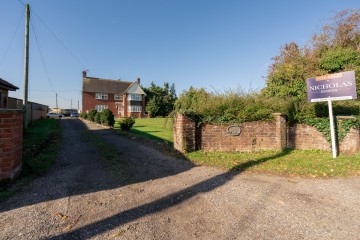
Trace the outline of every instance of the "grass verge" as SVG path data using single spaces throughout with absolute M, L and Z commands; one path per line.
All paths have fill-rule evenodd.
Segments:
M 13 195 L 35 178 L 49 170 L 53 163 L 59 148 L 61 141 L 61 131 L 58 120 L 52 119 L 34 121 L 24 132 L 23 137 L 23 146 L 22 171 L 19 177 L 15 182 L 9 183 L 2 183 L 0 186 L 0 201 L 4 200 Z
M 326 152 L 318 150 L 309 150 L 305 151 L 287 149 L 279 152 L 275 151 L 266 151 L 250 153 L 235 153 L 209 152 L 197 151 L 186 154 L 186 157 L 196 164 L 201 165 L 212 166 L 224 169 L 244 171 L 256 173 L 263 173 L 277 175 L 313 177 L 357 176 L 360 176 L 360 153 L 353 155 L 341 155 L 336 158 L 332 158 L 331 152 Z

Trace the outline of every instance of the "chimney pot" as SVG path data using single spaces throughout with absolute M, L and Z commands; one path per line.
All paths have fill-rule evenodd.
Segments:
M 85 70 L 83 71 L 82 72 L 83 78 L 86 78 L 87 76 L 87 71 Z
M 137 78 L 136 83 L 139 84 L 140 84 L 140 78 Z

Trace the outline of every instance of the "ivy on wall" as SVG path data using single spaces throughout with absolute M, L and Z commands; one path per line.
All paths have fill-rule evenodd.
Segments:
M 335 128 L 336 138 L 337 142 L 340 143 L 350 131 L 352 127 L 353 128 L 356 129 L 360 127 L 360 117 L 356 117 L 352 118 L 345 118 L 347 119 L 340 118 L 336 118 L 335 124 Z M 330 122 L 328 118 L 315 118 L 311 119 L 308 119 L 304 122 L 308 125 L 315 127 L 318 131 L 322 133 L 326 140 L 330 143 L 331 143 Z

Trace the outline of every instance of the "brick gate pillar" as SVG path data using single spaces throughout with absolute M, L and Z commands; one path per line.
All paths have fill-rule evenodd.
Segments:
M 179 114 L 175 117 L 174 122 L 173 128 L 174 140 L 174 148 L 178 151 L 182 153 L 194 151 L 195 150 L 196 142 L 196 133 L 195 135 L 196 126 L 195 121 L 192 120 L 181 114 Z
M 20 173 L 22 164 L 22 150 L 23 128 L 23 114 L 22 110 L 0 109 L 0 180 L 12 180 Z
M 276 124 L 276 150 L 284 150 L 287 146 L 287 115 L 282 113 L 274 113 Z

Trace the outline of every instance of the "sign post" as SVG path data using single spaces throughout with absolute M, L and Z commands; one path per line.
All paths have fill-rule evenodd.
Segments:
M 330 126 L 331 138 L 332 150 L 332 154 L 333 158 L 336 158 L 337 156 L 336 142 L 335 135 L 334 119 L 333 114 L 332 103 L 331 99 L 328 99 L 328 106 L 329 112 Z
M 332 105 L 332 101 L 337 100 L 348 100 L 357 98 L 356 90 L 355 73 L 354 71 L 350 71 L 346 72 L 343 72 L 325 75 L 307 79 L 307 94 L 309 102 L 318 102 L 327 101 L 329 110 L 330 130 L 331 134 L 332 154 L 333 158 L 336 158 L 337 154 L 334 121 Z

